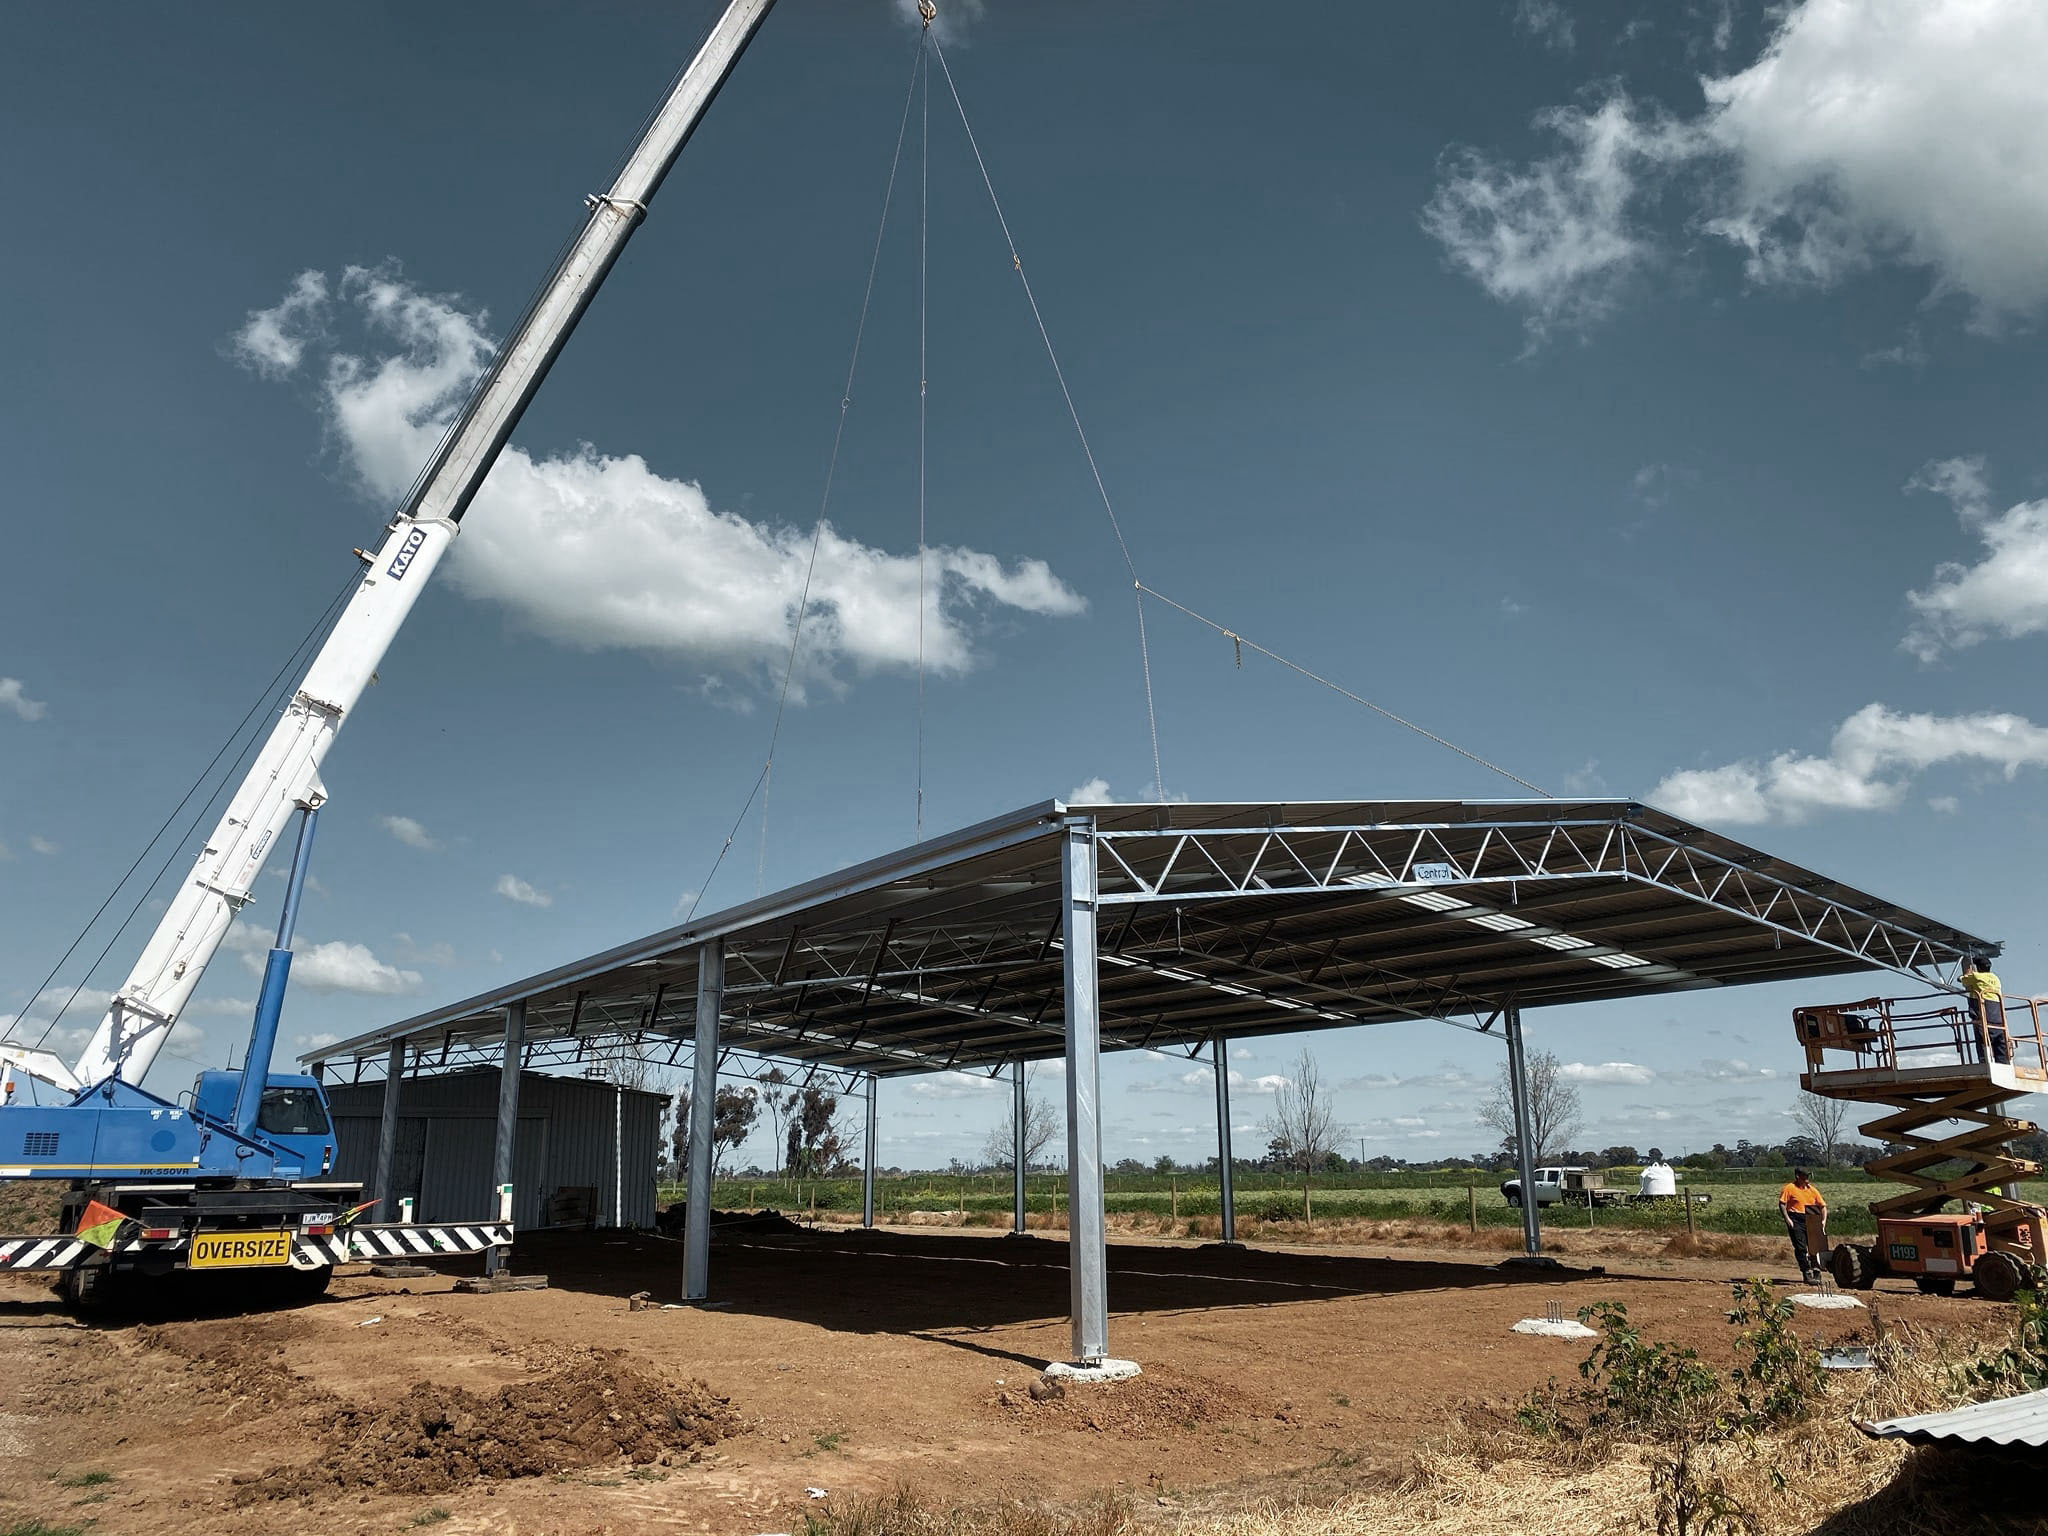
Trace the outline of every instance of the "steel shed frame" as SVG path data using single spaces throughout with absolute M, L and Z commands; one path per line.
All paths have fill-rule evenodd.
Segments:
M 620 1039 L 695 1057 L 708 1171 L 709 1080 L 752 1052 L 860 1087 L 862 1080 L 954 1069 L 999 1074 L 1017 1062 L 1066 1057 L 1076 1360 L 1100 1359 L 1107 1348 L 1095 1062 L 1103 1049 L 1177 1049 L 1192 1057 L 1233 1038 L 1429 1018 L 1501 1038 L 1528 1008 L 1883 969 L 1930 987 L 1950 987 L 1959 960 L 2000 946 L 1639 803 L 1612 799 L 1072 805 L 1050 800 L 307 1053 L 308 1064 L 364 1072 L 405 1057 L 443 1069 L 499 1060 L 510 1009 L 522 1015 L 525 1066 L 569 1065 Z M 703 1234 L 709 1191 L 691 1180 L 691 1232 Z M 692 1249 L 687 1293 L 704 1295 L 704 1260 Z

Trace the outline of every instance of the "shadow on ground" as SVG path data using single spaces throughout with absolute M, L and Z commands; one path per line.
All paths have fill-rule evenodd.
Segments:
M 1070 1302 L 1066 1243 L 1062 1240 L 826 1228 L 808 1231 L 776 1219 L 715 1226 L 711 1254 L 711 1304 L 720 1308 L 846 1330 L 909 1334 L 935 1329 L 992 1327 L 1066 1316 Z M 1273 1306 L 1331 1297 L 1567 1283 L 1588 1278 L 1586 1270 L 1500 1268 L 1490 1263 L 1289 1253 L 1210 1245 L 1196 1248 L 1113 1244 L 1107 1249 L 1111 1311 L 1126 1314 Z M 657 1302 L 681 1296 L 683 1243 L 645 1233 L 522 1233 L 514 1253 L 515 1271 L 546 1274 L 557 1288 L 620 1296 L 646 1291 Z

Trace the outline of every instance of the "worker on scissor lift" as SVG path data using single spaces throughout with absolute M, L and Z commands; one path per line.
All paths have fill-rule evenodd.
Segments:
M 2002 1001 L 2002 987 L 1999 977 L 1991 970 L 1988 958 L 1972 957 L 1965 962 L 1960 984 L 1970 998 L 1973 1016 L 1984 1027 L 1993 1063 L 2010 1064 L 2010 1051 Z
M 1809 1249 L 1807 1215 L 1809 1210 L 1819 1210 L 1824 1233 L 1827 1208 L 1825 1198 L 1812 1184 L 1807 1168 L 1796 1168 L 1792 1181 L 1782 1186 L 1779 1201 L 1795 1256 L 1803 1278 L 1811 1282 L 1818 1278 L 1819 1270 Z

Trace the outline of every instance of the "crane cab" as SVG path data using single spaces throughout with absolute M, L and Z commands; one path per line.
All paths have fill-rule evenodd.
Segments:
M 267 1078 L 254 1131 L 278 1150 L 275 1177 L 289 1179 L 322 1177 L 333 1168 L 336 1146 L 329 1107 L 321 1084 L 309 1075 L 271 1073 Z M 243 1073 L 233 1070 L 209 1070 L 201 1073 L 193 1086 L 192 1107 L 197 1114 L 217 1123 L 231 1123 Z

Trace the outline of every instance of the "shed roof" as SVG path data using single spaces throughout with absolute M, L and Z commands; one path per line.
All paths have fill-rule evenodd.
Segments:
M 1062 1054 L 1061 866 L 1064 834 L 1077 825 L 1095 836 L 1103 1048 L 1199 1047 L 1218 1034 L 1231 1037 L 1431 1018 L 1487 1029 L 1505 1005 L 1529 1008 L 1884 968 L 1936 985 L 1966 953 L 1997 953 L 1993 943 L 1637 802 L 1619 800 L 1070 804 L 1043 802 L 306 1053 L 305 1062 L 377 1062 L 401 1039 L 426 1063 L 487 1061 L 502 1038 L 504 1007 L 525 1001 L 530 1060 L 571 1061 L 606 1039 L 685 1043 L 693 1027 L 699 945 L 722 937 L 728 958 L 722 1040 L 737 1048 L 823 1068 L 888 1075 L 1001 1065 Z
M 1915 1444 L 1950 1441 L 2048 1447 L 2048 1389 L 1946 1411 L 1869 1423 L 1858 1421 L 1858 1427 L 1872 1437 L 1904 1439 Z

